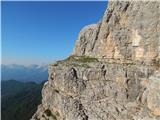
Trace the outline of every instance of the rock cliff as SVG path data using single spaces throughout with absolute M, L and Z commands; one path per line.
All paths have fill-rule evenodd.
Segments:
M 81 31 L 78 38 L 77 43 L 75 46 L 73 54 L 81 56 L 82 55 L 93 56 L 97 58 L 119 59 L 123 60 L 142 61 L 150 61 L 157 58 L 157 59 L 160 58 L 160 47 L 159 49 L 160 43 L 159 44 L 160 34 L 159 36 L 160 28 L 160 9 L 159 2 L 154 1 L 154 2 L 133 1 L 129 2 L 111 1 L 102 19 L 98 24 L 90 25 L 81 30 Z
M 31 120 L 160 120 L 160 2 L 156 1 L 110 1 L 107 9 L 101 21 L 95 24 L 84 27 L 80 32 L 75 47 L 71 56 L 65 60 L 59 61 L 49 66 L 49 79 L 45 84 L 42 91 L 42 104 L 38 106 L 38 110 L 34 115 Z

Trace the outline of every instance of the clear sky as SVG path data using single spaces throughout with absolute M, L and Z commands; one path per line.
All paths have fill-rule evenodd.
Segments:
M 74 46 L 76 40 L 78 36 L 79 31 L 86 25 L 98 22 L 102 17 L 105 10 L 107 6 L 107 2 L 103 1 L 99 2 L 44 2 L 31 2 L 2 2 L 2 63 L 5 64 L 36 64 L 49 63 L 59 59 L 62 59 L 70 55 Z

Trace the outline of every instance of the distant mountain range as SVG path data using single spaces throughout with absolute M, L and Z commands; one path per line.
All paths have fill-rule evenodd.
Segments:
M 2 64 L 1 67 L 1 79 L 2 81 L 9 80 L 15 80 L 23 82 L 33 81 L 37 83 L 39 83 L 43 81 L 48 79 L 48 66 L 46 65 L 34 65 L 36 64 L 28 66 L 27 66 L 15 64 L 6 65 Z

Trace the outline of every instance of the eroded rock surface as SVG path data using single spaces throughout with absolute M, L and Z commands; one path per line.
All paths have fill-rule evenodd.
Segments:
M 107 9 L 101 21 L 96 24 L 89 25 L 83 28 L 80 33 L 73 52 L 73 55 L 65 60 L 56 62 L 56 63 L 49 66 L 49 79 L 45 84 L 42 91 L 42 104 L 39 106 L 37 111 L 34 115 L 31 120 L 160 120 L 160 45 L 160 2 L 156 1 L 129 1 L 125 2 L 121 1 L 110 1 Z
M 78 55 L 82 55 L 93 56 L 97 58 L 108 58 L 128 60 L 138 61 L 150 61 L 157 58 L 157 59 L 160 58 L 160 2 L 156 1 L 149 2 L 139 1 L 121 2 L 123 1 L 110 1 L 109 4 L 108 8 L 104 14 L 104 15 L 101 21 L 96 25 L 91 25 L 88 27 L 86 27 L 80 32 L 73 54 Z
M 47 119 L 52 120 L 51 118 L 47 117 L 45 111 L 48 110 L 52 113 L 51 115 L 60 120 L 123 120 L 156 119 L 160 119 L 160 99 L 159 95 L 160 91 L 160 72 L 158 68 L 153 65 L 149 66 L 142 65 L 137 63 L 122 63 L 124 64 L 116 63 L 100 62 L 95 59 L 86 57 L 78 57 L 72 56 L 68 60 L 57 62 L 56 64 L 49 66 L 49 80 L 45 83 L 42 94 L 43 97 L 42 102 L 37 112 L 33 117 L 36 120 L 35 118 L 45 120 Z

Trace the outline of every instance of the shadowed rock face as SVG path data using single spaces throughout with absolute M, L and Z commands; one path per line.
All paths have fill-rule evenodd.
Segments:
M 34 115 L 31 120 L 160 120 L 160 62 L 159 64 L 160 55 L 160 2 L 139 2 L 133 1 L 129 2 L 111 1 L 102 19 L 99 23 L 87 26 L 82 29 L 78 37 L 75 47 L 73 51 L 73 55 L 65 60 L 56 62 L 55 64 L 49 66 L 49 78 L 43 87 L 42 96 L 42 104 L 38 106 L 38 110 Z

